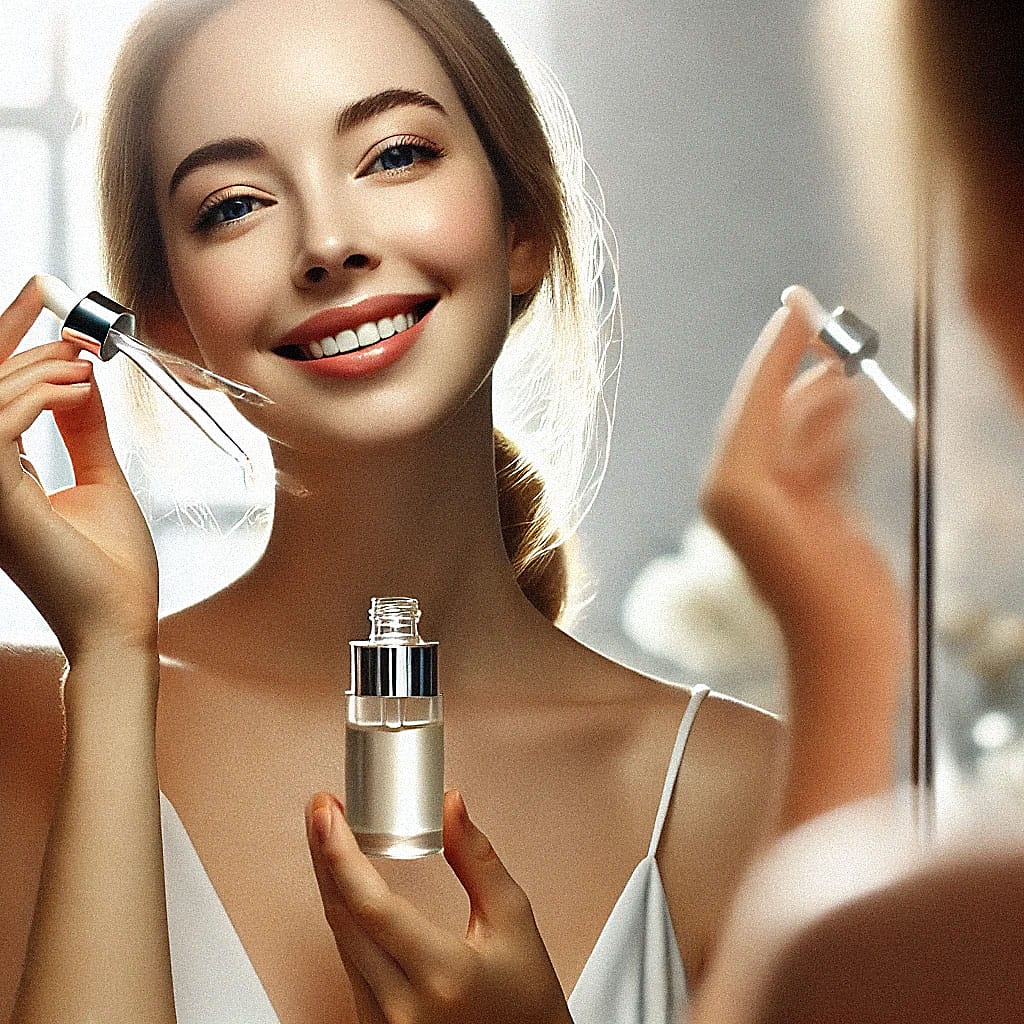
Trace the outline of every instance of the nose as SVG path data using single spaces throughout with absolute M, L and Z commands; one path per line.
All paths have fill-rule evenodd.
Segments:
M 351 217 L 339 217 L 322 213 L 308 218 L 301 228 L 301 237 L 297 250 L 293 273 L 295 287 L 305 290 L 340 281 L 354 274 L 374 269 L 380 262 L 380 257 L 369 231 L 359 227 Z

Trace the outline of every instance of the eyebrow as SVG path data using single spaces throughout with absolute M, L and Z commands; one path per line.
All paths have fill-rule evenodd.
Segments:
M 339 111 L 335 123 L 336 134 L 340 135 L 389 110 L 404 106 L 416 106 L 434 109 L 447 116 L 445 109 L 441 103 L 422 91 L 396 88 L 381 91 L 348 104 Z M 256 140 L 246 137 L 232 137 L 207 144 L 188 154 L 177 166 L 171 176 L 167 195 L 172 196 L 186 176 L 202 167 L 219 162 L 254 159 L 266 156 L 266 147 Z
M 381 91 L 353 102 L 341 109 L 336 119 L 335 126 L 336 133 L 340 135 L 389 110 L 403 106 L 416 106 L 434 109 L 446 115 L 446 111 L 441 103 L 429 95 L 418 90 L 394 88 Z
M 253 139 L 244 137 L 236 137 L 216 141 L 198 148 L 186 156 L 177 166 L 171 176 L 167 195 L 172 196 L 184 178 L 200 168 L 214 163 L 258 158 L 266 155 L 266 149 L 263 144 Z

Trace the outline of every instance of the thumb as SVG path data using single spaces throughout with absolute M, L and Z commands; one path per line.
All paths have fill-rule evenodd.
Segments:
M 453 790 L 444 795 L 444 849 L 445 857 L 467 893 L 470 903 L 469 935 L 482 927 L 504 928 L 510 926 L 519 930 L 527 920 L 533 926 L 533 914 L 527 896 L 507 871 L 488 839 L 470 820 L 462 795 Z

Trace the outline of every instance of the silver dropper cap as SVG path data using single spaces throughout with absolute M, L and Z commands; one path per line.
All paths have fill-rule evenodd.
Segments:
M 819 330 L 819 337 L 842 359 L 847 374 L 852 376 L 857 373 L 862 361 L 874 357 L 879 349 L 880 337 L 878 332 L 845 307 L 840 306 L 832 313 Z
M 93 291 L 83 298 L 69 312 L 62 327 L 62 335 L 67 335 L 96 352 L 102 360 L 107 361 L 113 358 L 119 350 L 110 334 L 113 329 L 125 335 L 134 336 L 136 328 L 135 317 L 131 310 L 99 292 Z
M 351 694 L 358 696 L 430 697 L 438 695 L 437 666 L 438 642 L 426 642 L 419 636 L 418 625 L 421 614 L 416 599 L 400 597 L 372 598 L 370 611 L 371 631 L 368 641 L 351 641 Z

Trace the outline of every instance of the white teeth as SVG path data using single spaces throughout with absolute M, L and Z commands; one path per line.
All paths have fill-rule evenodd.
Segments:
M 336 338 L 340 353 L 347 353 L 353 351 L 359 347 L 358 339 L 355 331 L 351 330 L 346 330 L 339 333 Z
M 375 323 L 371 322 L 360 325 L 356 330 L 357 337 L 361 348 L 376 343 L 381 339 Z
M 409 329 L 420 319 L 414 309 L 406 313 L 395 314 L 391 317 L 385 317 L 376 322 L 367 322 L 354 329 L 345 330 L 332 337 L 325 338 L 318 342 L 311 342 L 308 346 L 308 358 L 316 359 L 348 353 L 373 344 Z

